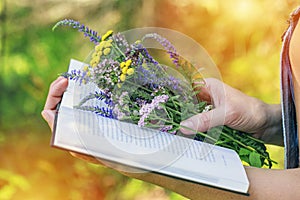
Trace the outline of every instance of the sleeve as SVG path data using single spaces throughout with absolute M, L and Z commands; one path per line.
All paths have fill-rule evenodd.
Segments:
M 281 54 L 281 97 L 283 129 L 284 138 L 285 158 L 285 168 L 297 168 L 299 164 L 299 155 L 297 125 L 296 115 L 296 111 L 294 99 L 294 92 L 292 76 L 291 68 L 291 64 L 289 56 L 289 48 L 292 34 L 299 19 L 300 13 L 300 7 L 291 14 L 290 24 L 283 36 L 283 44 Z

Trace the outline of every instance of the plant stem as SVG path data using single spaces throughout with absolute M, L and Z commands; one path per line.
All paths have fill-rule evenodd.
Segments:
M 123 56 L 125 57 L 123 58 L 126 58 L 125 54 L 120 50 L 118 46 L 113 43 L 112 42 L 112 47 Z

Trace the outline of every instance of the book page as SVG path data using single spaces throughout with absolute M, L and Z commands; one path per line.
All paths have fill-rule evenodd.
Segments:
M 89 155 L 108 161 L 107 165 L 122 170 L 140 173 L 144 171 L 151 171 L 187 180 L 225 189 L 243 193 L 247 192 L 249 184 L 245 171 L 237 154 L 232 150 L 201 142 L 187 138 L 151 129 L 138 127 L 137 125 L 103 117 L 90 112 L 72 108 L 78 100 L 78 87 L 73 81 L 69 81 L 69 86 L 63 97 L 58 115 L 57 122 L 53 139 L 53 146 Z M 80 90 L 90 91 L 96 89 L 94 85 L 81 85 Z M 82 66 L 82 63 L 72 60 L 70 68 L 78 68 Z M 117 165 L 110 165 L 111 162 L 119 164 Z M 86 93 L 81 91 L 83 95 L 79 99 L 83 97 Z

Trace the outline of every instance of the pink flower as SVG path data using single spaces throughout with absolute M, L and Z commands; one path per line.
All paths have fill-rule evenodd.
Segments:
M 143 105 L 139 112 L 140 116 L 141 116 L 138 122 L 138 126 L 142 127 L 143 126 L 145 125 L 145 119 L 147 119 L 150 114 L 153 110 L 157 108 L 158 109 L 162 109 L 162 106 L 161 108 L 160 103 L 166 103 L 169 98 L 169 96 L 167 95 L 161 95 L 154 97 L 154 98 L 150 104 L 147 104 Z

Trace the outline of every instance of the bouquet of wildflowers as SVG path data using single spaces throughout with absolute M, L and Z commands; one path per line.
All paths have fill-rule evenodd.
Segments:
M 94 50 L 88 64 L 80 70 L 74 70 L 68 73 L 62 75 L 81 84 L 94 83 L 100 90 L 95 91 L 84 97 L 75 108 L 92 112 L 98 115 L 114 119 L 136 124 L 141 127 L 151 128 L 172 134 L 180 134 L 180 129 L 185 127 L 180 126 L 180 122 L 194 115 L 210 110 L 214 107 L 207 102 L 199 100 L 195 88 L 201 88 L 205 83 L 200 77 L 190 72 L 192 65 L 177 53 L 176 49 L 167 39 L 156 33 L 148 33 L 138 40 L 130 45 L 123 34 L 119 33 L 114 34 L 111 30 L 100 36 L 94 31 L 74 20 L 61 20 L 53 28 L 53 30 L 59 26 L 69 26 L 81 32 L 95 44 Z M 219 126 L 211 129 L 209 134 L 193 130 L 195 134 L 194 140 L 204 141 L 208 141 L 217 145 L 235 150 L 239 155 L 242 161 L 252 166 L 261 167 L 265 165 L 271 168 L 274 162 L 270 157 L 263 142 L 250 136 L 249 134 L 234 130 L 225 126 Z M 160 63 L 150 55 L 149 50 L 142 45 L 145 40 L 152 40 L 158 42 L 167 53 L 174 67 L 169 67 Z M 86 103 L 91 100 L 99 101 L 99 106 L 91 106 Z

